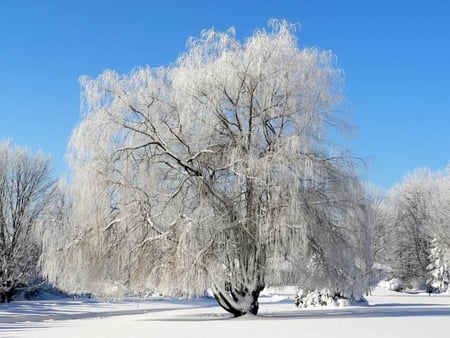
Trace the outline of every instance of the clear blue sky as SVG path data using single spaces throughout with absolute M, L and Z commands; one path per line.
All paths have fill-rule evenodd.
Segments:
M 300 24 L 299 44 L 332 50 L 337 56 L 339 67 L 345 71 L 348 106 L 352 116 L 351 123 L 359 130 L 351 142 L 352 155 L 368 160 L 367 179 L 377 185 L 387 188 L 399 181 L 404 174 L 419 166 L 428 166 L 433 169 L 445 169 L 450 159 L 450 0 L 334 0 L 250 1 L 238 0 L 216 1 L 162 1 L 30 0 L 0 1 L 0 139 L 10 139 L 19 144 L 53 154 L 55 171 L 59 174 L 64 169 L 63 158 L 70 133 L 79 121 L 79 75 L 96 76 L 105 69 L 113 69 L 121 73 L 129 72 L 135 66 L 164 66 L 174 61 L 185 49 L 187 37 L 198 36 L 202 29 L 213 27 L 220 31 L 235 26 L 239 38 L 250 36 L 256 28 L 266 27 L 269 18 L 279 18 Z

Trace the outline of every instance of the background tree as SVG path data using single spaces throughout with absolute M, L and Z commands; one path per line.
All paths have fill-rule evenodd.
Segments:
M 83 120 L 73 133 L 69 154 L 73 173 L 72 210 L 71 222 L 80 230 L 73 241 L 82 253 L 78 257 L 93 287 L 95 280 L 105 283 L 110 278 L 126 288 L 149 287 L 171 294 L 200 295 L 210 286 L 221 306 L 235 315 L 258 311 L 258 296 L 266 284 L 297 283 L 312 285 L 322 284 L 352 295 L 351 285 L 366 269 L 361 249 L 366 213 L 364 195 L 356 177 L 353 160 L 330 143 L 327 129 L 344 125 L 337 112 L 341 99 L 341 73 L 334 65 L 334 57 L 330 52 L 298 47 L 293 26 L 286 22 L 272 21 L 272 31 L 260 30 L 242 43 L 235 38 L 233 29 L 221 34 L 212 30 L 202 32 L 201 38 L 190 40 L 188 51 L 172 66 L 158 69 L 140 68 L 123 77 L 108 70 L 95 79 L 82 78 L 82 104 Z M 316 270 L 312 280 L 307 278 Z
M 40 252 L 40 244 L 35 232 L 42 221 L 41 217 L 44 213 L 49 197 L 52 193 L 53 181 L 51 175 L 49 158 L 40 153 L 33 155 L 29 150 L 7 143 L 0 144 L 0 278 L 2 285 L 1 289 L 5 300 L 9 301 L 12 292 L 17 285 L 32 282 L 37 276 L 37 265 Z
M 424 287 L 428 278 L 428 268 L 431 249 L 431 241 L 435 236 L 438 226 L 436 217 L 443 205 L 439 206 L 437 194 L 437 175 L 426 169 L 419 169 L 406 176 L 402 182 L 397 185 L 388 193 L 385 205 L 385 212 L 389 220 L 392 233 L 392 245 L 389 245 L 391 262 L 395 277 L 401 278 L 407 287 Z
M 430 203 L 431 203 L 433 210 L 433 235 L 439 243 L 439 246 L 445 251 L 450 250 L 450 208 L 447 207 L 450 205 L 450 165 L 445 170 L 435 173 L 433 188 L 433 192 Z M 447 263 L 450 263 L 449 257 L 447 257 Z
M 79 254 L 78 249 L 75 251 L 71 250 L 70 242 L 77 242 L 77 229 L 71 222 L 71 200 L 68 187 L 64 180 L 60 179 L 56 183 L 44 215 L 45 223 L 38 230 L 42 245 L 42 251 L 39 262 L 39 266 L 41 274 L 44 280 L 53 282 L 63 289 L 68 290 L 68 286 L 63 282 L 67 280 L 72 280 L 70 287 L 74 283 L 80 283 L 82 288 L 83 286 L 81 274 L 84 270 L 78 270 L 76 255 Z M 72 291 L 78 291 L 81 289 L 71 290 Z
M 447 291 L 450 281 L 450 271 L 448 263 L 448 258 L 443 249 L 441 244 L 434 238 L 431 243 L 430 257 L 429 258 L 430 263 L 428 267 L 429 273 L 429 277 L 427 281 L 428 286 L 431 291 L 443 292 Z
M 365 189 L 368 195 L 369 204 L 369 222 L 371 239 L 370 244 L 371 256 L 374 263 L 372 274 L 373 281 L 372 285 L 379 281 L 390 277 L 390 272 L 392 272 L 393 247 L 395 242 L 393 229 L 392 218 L 389 207 L 389 202 L 386 198 L 386 192 L 374 186 L 369 186 Z

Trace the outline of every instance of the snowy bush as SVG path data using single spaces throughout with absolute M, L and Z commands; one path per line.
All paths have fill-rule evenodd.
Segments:
M 393 291 L 400 291 L 404 289 L 403 282 L 401 279 L 397 278 L 392 278 L 394 279 L 386 280 L 379 282 L 378 286 L 385 289 Z
M 367 304 L 366 300 L 362 297 L 346 297 L 340 292 L 332 292 L 328 289 L 316 290 L 311 291 L 307 291 L 300 289 L 297 294 L 295 298 L 295 306 L 302 308 L 324 306 L 348 306 L 355 303 L 362 304 Z
M 38 284 L 28 285 L 30 286 L 17 287 L 14 291 L 13 299 L 21 301 L 26 300 L 37 300 L 52 299 L 56 299 L 70 297 L 74 297 L 74 295 L 70 295 L 56 288 L 52 284 L 39 283 Z

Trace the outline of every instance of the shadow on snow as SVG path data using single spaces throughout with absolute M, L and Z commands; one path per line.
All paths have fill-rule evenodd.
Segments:
M 107 310 L 111 308 L 111 303 L 100 302 L 96 300 L 82 301 L 52 301 L 18 302 L 8 304 L 5 308 L 0 307 L 0 330 L 15 326 L 15 329 L 30 329 L 34 323 L 41 323 L 47 321 L 56 321 L 101 318 L 117 316 L 147 314 L 181 310 L 187 311 L 195 309 L 218 307 L 214 300 L 206 299 L 191 301 L 171 299 L 151 299 L 147 304 L 156 306 L 139 309 Z M 282 310 L 270 311 L 271 304 L 275 305 L 289 302 L 284 298 L 278 302 L 270 303 L 265 303 L 265 309 L 257 315 L 247 315 L 237 318 L 227 313 L 219 313 L 207 312 L 191 314 L 178 314 L 168 318 L 155 318 L 141 319 L 145 321 L 205 321 L 236 320 L 286 320 L 348 318 L 414 317 L 443 316 L 450 317 L 450 305 L 415 303 L 382 303 L 359 307 L 353 306 L 340 308 L 296 309 L 292 304 L 293 310 Z M 89 311 L 90 304 L 97 311 Z M 85 308 L 76 308 L 83 305 Z

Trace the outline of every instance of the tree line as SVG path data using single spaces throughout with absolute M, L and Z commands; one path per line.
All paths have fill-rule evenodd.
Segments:
M 446 230 L 445 191 L 446 173 L 416 172 L 386 194 L 378 193 L 361 180 L 361 163 L 333 141 L 329 134 L 345 131 L 347 124 L 341 113 L 343 100 L 343 72 L 335 66 L 335 56 L 328 51 L 298 46 L 294 25 L 284 21 L 272 21 L 268 30 L 259 30 L 244 41 L 237 40 L 233 29 L 223 32 L 204 30 L 199 38 L 189 40 L 187 51 L 170 66 L 157 68 L 138 68 L 123 76 L 107 70 L 96 78 L 82 77 L 81 123 L 74 129 L 68 148 L 70 183 L 51 180 L 49 158 L 6 143 L 0 150 L 0 258 L 5 295 L 16 286 L 29 284 L 40 277 L 63 290 L 111 295 L 150 292 L 189 297 L 202 296 L 208 289 L 223 308 L 237 316 L 250 312 L 257 314 L 259 293 L 268 285 L 297 285 L 305 290 L 325 289 L 356 301 L 385 274 L 400 277 L 407 284 L 436 283 L 449 243 Z M 25 166 L 37 182 L 22 177 Z

